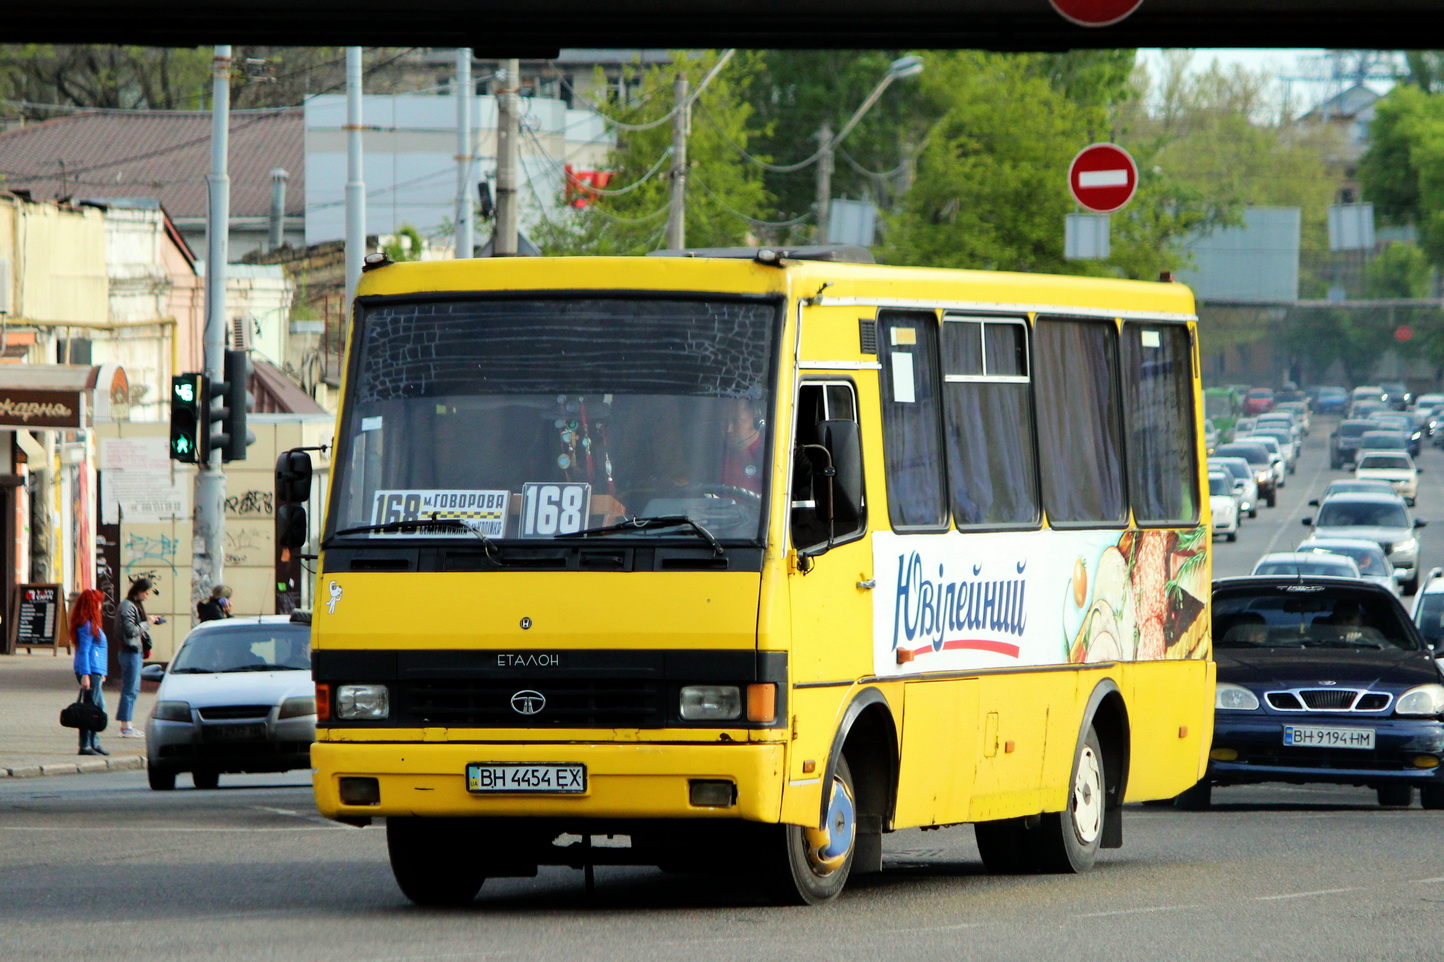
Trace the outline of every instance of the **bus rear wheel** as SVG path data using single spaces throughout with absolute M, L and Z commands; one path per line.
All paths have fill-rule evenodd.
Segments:
M 393 875 L 403 894 L 414 903 L 426 906 L 460 906 L 472 902 L 486 879 L 476 854 L 478 847 L 460 843 L 474 828 L 461 819 L 402 817 L 388 817 L 386 827 L 388 853 Z
M 767 868 L 766 889 L 775 902 L 786 905 L 816 905 L 832 900 L 841 893 L 850 874 L 857 848 L 857 815 L 856 796 L 850 770 L 845 758 L 839 757 L 833 778 L 826 816 L 821 829 L 791 825 L 767 826 L 763 829 Z
M 975 823 L 974 830 L 980 854 L 988 871 L 999 874 L 1039 873 L 1044 874 L 1079 873 L 1089 870 L 1094 864 L 1101 841 L 1106 810 L 1107 782 L 1102 750 L 1097 734 L 1091 725 L 1075 756 L 1067 810 L 1027 817 Z

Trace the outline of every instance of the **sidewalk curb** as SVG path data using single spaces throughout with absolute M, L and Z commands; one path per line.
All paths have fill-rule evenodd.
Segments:
M 146 767 L 146 759 L 142 756 L 125 756 L 116 758 L 97 759 L 80 762 L 53 763 L 17 766 L 10 768 L 0 768 L 0 778 L 22 778 L 76 774 L 91 774 L 111 771 L 142 770 Z

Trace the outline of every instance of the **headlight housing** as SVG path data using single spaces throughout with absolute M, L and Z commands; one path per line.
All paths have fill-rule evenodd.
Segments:
M 690 721 L 711 721 L 732 720 L 740 718 L 742 710 L 741 690 L 737 685 L 693 685 L 683 687 L 680 692 L 679 709 L 682 719 Z
M 1216 687 L 1215 709 L 1243 711 L 1259 709 L 1260 705 L 1258 697 L 1250 690 L 1242 686 L 1230 683 L 1218 683 Z
M 1444 685 L 1436 684 L 1425 684 L 1410 689 L 1400 696 L 1395 706 L 1395 713 L 1407 715 L 1437 715 L 1444 714 Z
M 1419 546 L 1417 538 L 1411 537 L 1394 544 L 1390 552 L 1391 555 L 1398 554 L 1406 554 L 1416 552 Z
M 298 696 L 285 699 L 281 704 L 278 715 L 278 719 L 283 719 L 316 714 L 316 700 L 314 696 Z
M 374 684 L 358 685 L 337 685 L 335 697 L 335 711 L 337 719 L 352 720 L 371 720 L 384 719 L 389 716 L 389 690 L 387 686 Z
M 183 722 L 189 723 L 193 720 L 189 703 L 182 701 L 158 701 L 153 707 L 151 714 L 152 718 L 160 720 Z

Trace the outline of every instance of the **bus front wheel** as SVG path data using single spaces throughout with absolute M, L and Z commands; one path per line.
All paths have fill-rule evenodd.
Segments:
M 476 847 L 458 843 L 472 827 L 460 819 L 401 817 L 389 817 L 386 824 L 387 846 L 393 875 L 403 894 L 414 903 L 426 906 L 458 906 L 471 903 L 486 879 L 474 854 Z
M 857 819 L 856 796 L 850 770 L 845 758 L 839 756 L 833 779 L 826 817 L 821 829 L 790 825 L 764 826 L 768 865 L 766 887 L 774 901 L 787 905 L 816 905 L 832 900 L 842 892 L 851 870 L 857 846 Z

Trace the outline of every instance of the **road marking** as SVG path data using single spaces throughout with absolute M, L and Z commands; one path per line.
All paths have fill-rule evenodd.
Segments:
M 1264 896 L 1260 896 L 1255 899 L 1262 901 L 1291 899 L 1336 894 L 1340 894 L 1363 890 L 1358 887 L 1338 889 Z
M 1071 917 L 1075 919 L 1098 918 L 1112 916 L 1160 912 L 1199 908 L 1203 906 L 1195 904 L 1186 904 L 1184 905 L 1173 905 L 1146 907 L 1090 913 L 1075 914 Z
M 281 815 L 309 822 L 330 826 L 336 824 L 315 812 L 302 812 L 266 806 L 254 806 L 257 810 Z
M 1427 884 L 1444 883 L 1444 877 L 1437 877 L 1435 878 L 1430 878 L 1415 880 L 1416 884 Z

